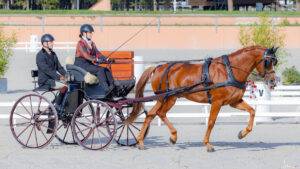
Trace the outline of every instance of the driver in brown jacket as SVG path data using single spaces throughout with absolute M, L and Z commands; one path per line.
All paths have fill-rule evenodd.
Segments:
M 74 64 L 93 74 L 97 76 L 106 93 L 109 93 L 114 87 L 113 78 L 111 73 L 110 70 L 104 67 L 99 66 L 99 64 L 104 63 L 110 63 L 114 61 L 114 60 L 104 56 L 101 53 L 97 48 L 95 44 L 92 40 L 93 33 L 94 31 L 93 27 L 89 24 L 83 24 L 80 29 L 80 33 L 79 37 L 81 38 L 78 43 L 76 49 L 75 59 L 75 63 Z

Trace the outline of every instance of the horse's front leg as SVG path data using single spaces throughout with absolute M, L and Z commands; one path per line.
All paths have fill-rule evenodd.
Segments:
M 152 108 L 148 113 L 145 119 L 142 127 L 137 139 L 138 145 L 137 145 L 140 150 L 146 149 L 144 147 L 144 138 L 146 131 L 149 126 L 151 122 L 155 117 L 157 112 L 161 107 L 161 104 L 158 100 L 154 107 L 152 107 Z
M 238 101 L 240 102 L 234 104 L 230 104 L 231 107 L 241 110 L 246 111 L 250 113 L 250 116 L 247 127 L 239 132 L 238 137 L 240 139 L 244 138 L 247 134 L 251 132 L 253 128 L 253 126 L 255 115 L 255 110 L 250 106 L 243 100 Z
M 214 152 L 214 150 L 213 145 L 209 143 L 209 140 L 211 132 L 213 128 L 219 112 L 222 105 L 218 103 L 212 103 L 211 107 L 210 114 L 208 122 L 208 125 L 204 139 L 204 141 L 203 142 L 206 147 L 208 152 Z

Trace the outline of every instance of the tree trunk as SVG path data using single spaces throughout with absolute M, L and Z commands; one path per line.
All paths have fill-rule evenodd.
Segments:
M 296 7 L 297 11 L 300 11 L 300 0 L 296 0 Z
M 77 0 L 71 0 L 71 1 L 72 6 L 71 4 L 72 7 L 70 8 L 75 9 L 77 8 Z
M 227 0 L 228 6 L 228 11 L 233 11 L 233 0 Z
M 155 0 L 153 0 L 153 10 L 156 11 L 157 9 L 157 1 Z
M 10 4 L 11 2 L 10 1 L 12 0 L 6 0 L 5 9 L 10 9 Z

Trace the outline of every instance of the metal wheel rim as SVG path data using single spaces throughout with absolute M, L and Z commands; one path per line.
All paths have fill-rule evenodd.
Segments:
M 42 148 L 49 144 L 53 139 L 56 133 L 57 122 L 58 120 L 57 113 L 54 107 L 51 102 L 41 95 L 37 94 L 29 94 L 24 96 L 17 100 L 12 109 L 10 113 L 9 123 L 10 125 L 10 129 L 14 138 L 23 146 L 29 148 Z M 38 119 L 43 115 L 47 115 L 42 113 L 40 114 L 34 114 L 33 109 L 32 98 L 34 97 L 38 97 L 39 99 L 38 108 L 37 108 L 39 111 L 43 99 L 47 104 L 48 102 L 48 107 L 45 109 L 50 108 L 52 112 L 51 118 L 54 122 L 54 126 L 53 131 L 51 135 L 44 132 L 41 128 L 47 129 L 49 128 L 42 124 L 47 120 L 43 119 L 44 120 Z M 30 120 L 25 124 L 30 124 L 23 130 L 17 134 L 16 129 L 18 125 L 21 126 L 21 124 L 15 123 L 15 120 L 14 115 L 17 115 L 27 120 Z M 30 134 L 25 144 L 19 137 L 24 134 L 27 130 L 29 128 L 31 128 Z M 21 114 L 17 113 L 14 112 L 20 103 L 20 107 L 23 107 L 28 114 L 25 116 Z M 23 103 L 21 101 L 28 97 L 30 98 L 30 110 L 26 109 Z M 39 145 L 37 133 L 38 133 L 40 132 L 46 141 Z M 31 139 L 32 133 L 35 137 L 35 146 L 28 145 L 28 143 Z M 48 117 L 48 123 L 50 121 Z M 51 137 L 47 137 L 48 134 Z M 35 117 L 34 119 L 32 118 Z

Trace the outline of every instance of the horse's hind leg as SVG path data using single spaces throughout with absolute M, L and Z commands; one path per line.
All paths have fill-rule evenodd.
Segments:
M 246 135 L 252 131 L 255 115 L 255 110 L 250 106 L 243 100 L 240 100 L 240 102 L 234 104 L 230 104 L 230 106 L 240 110 L 246 111 L 250 113 L 250 116 L 247 127 L 239 132 L 238 137 L 240 139 L 244 138 Z
M 171 134 L 170 141 L 173 144 L 175 144 L 177 140 L 177 131 L 172 124 L 168 119 L 166 116 L 166 113 L 172 108 L 176 101 L 176 97 L 171 97 L 165 102 L 164 102 L 162 106 L 157 113 L 157 114 L 161 119 L 167 126 L 168 127 Z
M 138 145 L 137 145 L 139 149 L 144 149 L 144 139 L 145 133 L 151 122 L 155 117 L 157 112 L 161 107 L 162 106 L 161 102 L 157 101 L 157 102 L 153 108 L 152 106 L 152 108 L 148 113 L 145 119 L 142 127 L 137 139 Z

